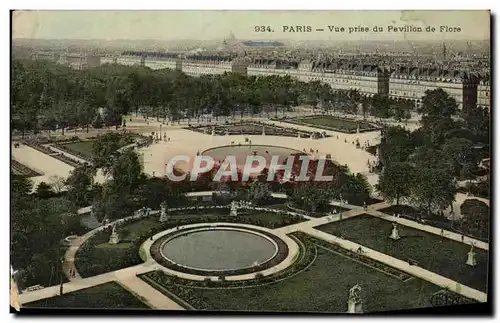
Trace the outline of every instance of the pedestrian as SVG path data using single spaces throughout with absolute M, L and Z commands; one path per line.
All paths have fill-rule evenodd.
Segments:
M 461 235 L 461 241 L 464 242 L 464 235 Z

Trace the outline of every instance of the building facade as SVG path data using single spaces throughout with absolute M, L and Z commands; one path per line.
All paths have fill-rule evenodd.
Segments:
M 371 97 L 377 94 L 395 99 L 409 100 L 414 102 L 415 108 L 419 108 L 426 91 L 441 88 L 456 100 L 459 109 L 476 106 L 490 107 L 490 88 L 489 81 L 479 81 L 478 76 L 460 71 L 441 70 L 436 68 L 422 68 L 399 66 L 391 71 L 385 68 L 375 65 L 343 59 L 325 62 L 275 60 L 271 59 L 256 59 L 240 58 L 228 56 L 206 56 L 200 55 L 182 56 L 177 54 L 165 53 L 131 52 L 129 51 L 116 58 L 106 58 L 100 63 L 111 62 L 126 65 L 139 65 L 148 67 L 152 69 L 161 69 L 165 68 L 181 71 L 190 76 L 217 75 L 233 72 L 251 76 L 289 76 L 304 82 L 318 81 L 328 84 L 333 90 L 358 90 L 364 97 Z
M 477 90 L 477 104 L 479 107 L 486 108 L 490 111 L 491 102 L 490 93 L 491 95 L 490 88 L 490 84 L 489 80 L 481 80 L 478 85 Z
M 424 69 L 414 68 L 400 67 L 391 73 L 389 81 L 389 97 L 396 99 L 403 99 L 413 101 L 416 108 L 420 107 L 426 91 L 441 88 L 457 101 L 458 109 L 462 109 L 475 106 L 477 102 L 478 92 L 478 78 L 461 71 L 455 71 L 441 70 L 434 68 L 422 68 Z

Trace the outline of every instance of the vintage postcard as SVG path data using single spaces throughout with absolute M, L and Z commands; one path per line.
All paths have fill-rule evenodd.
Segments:
M 491 313 L 489 257 L 490 217 L 490 160 L 491 50 L 490 11 L 21 11 L 12 11 L 11 150 L 11 306 L 22 312 L 69 309 L 196 311 L 360 314 L 385 313 Z

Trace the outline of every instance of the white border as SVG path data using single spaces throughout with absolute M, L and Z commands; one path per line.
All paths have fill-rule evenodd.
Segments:
M 290 0 L 283 2 L 271 3 L 267 0 L 255 0 L 251 2 L 217 0 L 208 2 L 202 1 L 183 1 L 179 2 L 165 1 L 134 1 L 126 0 L 109 2 L 107 3 L 101 0 L 89 0 L 82 2 L 56 1 L 52 0 L 40 1 L 32 0 L 8 1 L 2 1 L 2 18 L 1 23 L 3 40 L 1 53 L 4 63 L 0 74 L 4 80 L 1 89 L 3 105 L 1 111 L 2 115 L 0 119 L 3 138 L 10 138 L 9 127 L 9 90 L 10 84 L 9 79 L 10 45 L 8 41 L 10 37 L 10 22 L 8 9 L 13 8 L 24 9 L 57 9 L 61 8 L 70 9 L 151 9 L 155 8 L 170 9 L 270 9 L 337 9 L 355 9 L 359 10 L 376 9 L 420 9 L 424 10 L 437 9 L 493 9 L 493 13 L 499 13 L 499 0 L 487 0 L 440 2 L 430 0 L 408 1 L 374 1 L 370 0 L 346 1 L 326 1 L 310 0 L 304 1 Z M 8 208 L 10 185 L 7 171 L 9 159 L 5 157 L 1 159 L 2 178 L 0 182 L 2 186 L 1 203 L 5 208 L 3 214 L 2 236 L 4 240 L 1 258 L 2 262 L 0 280 L 1 304 L 5 304 L 9 302 L 7 278 L 9 254 L 11 250 L 6 248 L 10 243 L 10 218 L 5 216 L 11 212 Z M 500 123 L 500 113 L 496 111 L 494 123 Z M 5 139 L 5 151 L 10 150 L 10 143 Z M 335 320 L 359 320 L 359 318 L 348 318 L 342 317 Z M 286 320 L 294 316 L 284 318 L 272 317 L 273 321 L 278 320 Z M 498 222 L 497 218 L 493 231 L 497 233 Z M 153 321 L 163 322 L 165 318 L 154 318 Z M 56 318 L 42 318 L 42 320 L 51 322 Z M 204 320 L 218 320 L 218 318 L 205 317 Z M 498 20 L 495 26 L 495 34 L 498 34 Z M 259 321 L 266 321 L 272 319 L 259 317 Z M 438 320 L 425 317 L 426 322 Z M 3 310 L 2 323 L 7 318 Z M 25 318 L 27 323 L 35 320 L 32 318 Z M 495 95 L 499 86 L 495 81 Z M 496 190 L 494 199 L 498 201 L 498 194 Z M 101 318 L 93 318 L 93 321 L 100 322 Z M 495 52 L 498 53 L 497 42 L 495 46 Z M 14 316 L 10 315 L 7 319 L 11 320 Z M 128 319 L 121 316 L 119 320 Z M 495 276 L 498 271 L 498 266 L 495 270 Z M 495 305 L 499 305 L 496 297 Z M 173 316 L 168 320 L 175 320 Z M 494 160 L 496 168 L 498 163 Z M 456 321 L 458 318 L 450 318 Z M 92 319 L 84 319 L 85 322 Z M 202 321 L 198 317 L 197 321 Z M 129 318 L 133 320 L 137 318 Z

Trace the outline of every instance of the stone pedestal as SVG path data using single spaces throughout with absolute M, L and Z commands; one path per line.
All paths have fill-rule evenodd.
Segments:
M 394 240 L 399 240 L 401 238 L 399 234 L 398 227 L 397 229 L 397 224 L 393 223 L 393 228 L 391 233 L 390 238 Z
M 299 132 L 297 137 L 300 139 L 301 137 L 300 133 Z
M 362 308 L 362 303 L 360 302 L 356 302 L 353 300 L 349 300 L 348 303 L 348 313 L 359 314 L 363 313 Z
M 266 135 L 265 131 L 265 127 L 263 127 L 262 131 L 262 135 L 265 136 Z
M 354 287 L 350 289 L 349 294 L 348 304 L 348 308 L 347 312 L 350 313 L 355 314 L 359 314 L 363 313 L 362 307 L 361 288 L 359 285 L 355 285 Z
M 314 137 L 312 133 L 310 136 L 310 139 L 314 139 Z
M 472 244 L 471 249 L 468 253 L 468 258 L 466 264 L 470 266 L 476 266 L 477 264 L 477 254 L 475 253 L 473 245 Z

